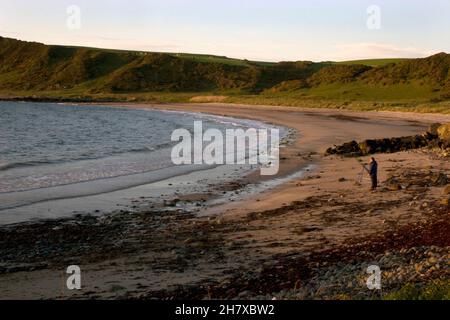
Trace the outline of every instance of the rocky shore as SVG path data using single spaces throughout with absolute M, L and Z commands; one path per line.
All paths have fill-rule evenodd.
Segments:
M 48 270 L 63 270 L 69 265 L 89 266 L 88 271 L 98 282 L 93 280 L 88 289 L 76 294 L 53 289 L 41 298 L 179 299 L 364 299 L 395 298 L 398 291 L 407 286 L 421 294 L 431 284 L 435 283 L 431 298 L 448 297 L 450 231 L 448 203 L 438 201 L 449 191 L 448 180 L 441 179 L 439 186 L 432 182 L 443 173 L 433 168 L 415 168 L 403 166 L 402 170 L 392 168 L 392 175 L 383 184 L 378 196 L 365 203 L 358 203 L 344 190 L 339 195 L 323 192 L 276 209 L 254 212 L 243 217 L 220 216 L 200 218 L 195 212 L 187 213 L 181 209 L 135 213 L 126 212 L 98 217 L 82 216 L 56 221 L 47 221 L 0 228 L 0 285 L 5 288 L 1 297 L 8 298 L 8 290 L 13 290 L 11 281 L 35 276 L 47 286 L 54 275 Z M 382 228 L 375 228 L 364 237 L 354 230 L 347 236 L 333 236 L 333 226 L 338 227 L 350 219 L 362 224 L 374 215 Z M 365 282 L 368 276 L 366 270 L 369 265 L 379 265 L 382 271 L 382 291 L 369 291 Z M 279 224 L 286 220 L 293 225 L 282 227 L 291 233 L 287 240 L 280 236 L 280 230 L 266 225 L 273 223 Z M 393 177 L 401 183 L 407 178 L 410 184 L 408 188 L 394 191 L 389 186 L 389 180 Z M 387 213 L 406 206 L 408 217 L 395 219 Z M 306 217 L 319 216 L 322 224 L 310 218 L 298 226 L 298 213 Z M 324 178 L 311 175 L 304 183 L 316 184 Z M 261 233 L 278 233 L 275 239 L 260 239 Z M 133 285 L 120 278 L 120 274 L 135 278 Z M 413 180 L 407 173 L 419 171 Z M 156 276 L 161 284 L 150 283 Z M 435 157 L 428 151 L 422 151 L 428 157 Z M 193 272 L 199 272 L 200 277 L 191 276 Z M 193 277 L 182 282 L 180 277 Z
M 392 153 L 422 148 L 425 147 L 446 149 L 450 147 L 450 124 L 433 123 L 426 132 L 416 135 L 396 138 L 372 139 L 363 141 L 359 143 L 355 141 L 348 142 L 341 145 L 332 147 L 327 149 L 326 155 L 364 156 L 380 153 Z
M 403 288 L 411 287 L 419 291 L 431 283 L 439 287 L 427 298 L 436 299 L 450 299 L 450 268 L 448 264 L 450 258 L 449 235 L 450 228 L 447 211 L 425 223 L 416 224 L 377 236 L 350 241 L 337 248 L 310 254 L 293 254 L 276 256 L 274 265 L 266 266 L 266 264 L 259 270 L 237 276 L 231 280 L 201 288 L 183 288 L 170 292 L 151 293 L 152 296 L 175 299 L 206 299 L 210 298 L 229 299 L 297 300 L 314 299 L 384 299 L 397 298 L 396 294 Z M 367 289 L 367 268 L 371 265 L 381 266 L 382 274 L 382 289 L 373 291 Z M 419 297 L 405 296 L 405 299 Z

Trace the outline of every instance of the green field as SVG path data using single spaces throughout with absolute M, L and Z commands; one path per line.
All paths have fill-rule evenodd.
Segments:
M 358 60 L 346 61 L 338 62 L 334 62 L 335 64 L 350 65 L 364 65 L 372 67 L 377 67 L 384 66 L 389 64 L 403 62 L 407 61 L 412 59 L 390 58 L 392 59 L 374 59 Z

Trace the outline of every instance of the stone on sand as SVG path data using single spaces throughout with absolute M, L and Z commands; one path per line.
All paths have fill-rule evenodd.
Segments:
M 445 197 L 447 198 L 442 199 L 440 204 L 444 206 L 450 207 L 450 197 Z
M 450 185 L 449 185 L 445 187 L 443 191 L 443 194 L 446 195 L 450 195 Z
M 446 186 L 448 183 L 448 178 L 446 174 L 441 172 L 434 178 L 433 184 L 436 186 Z

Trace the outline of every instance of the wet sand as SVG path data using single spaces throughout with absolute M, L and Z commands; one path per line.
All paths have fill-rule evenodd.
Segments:
M 365 274 L 364 266 L 390 251 L 394 257 L 405 255 L 400 250 L 427 247 L 442 260 L 449 245 L 447 237 L 439 236 L 448 233 L 448 207 L 441 205 L 443 186 L 423 185 L 439 173 L 450 174 L 450 161 L 431 152 L 415 151 L 377 156 L 380 163 L 380 179 L 383 183 L 391 175 L 407 176 L 412 173 L 420 173 L 415 187 L 409 190 L 391 191 L 384 185 L 376 192 L 369 192 L 369 183 L 366 179 L 361 186 L 354 184 L 361 167 L 355 159 L 322 156 L 328 147 L 348 141 L 409 135 L 422 132 L 430 122 L 450 122 L 450 116 L 391 113 L 342 112 L 335 110 L 310 110 L 297 108 L 226 105 L 215 104 L 201 105 L 129 105 L 133 108 L 154 108 L 191 111 L 259 120 L 296 129 L 296 139 L 281 152 L 281 170 L 277 178 L 289 176 L 310 165 L 314 165 L 316 169 L 260 194 L 249 196 L 241 201 L 217 205 L 205 205 L 190 213 L 178 208 L 156 211 L 149 209 L 133 214 L 125 213 L 95 217 L 78 217 L 56 221 L 16 225 L 0 229 L 0 288 L 0 298 L 30 299 L 63 298 L 85 299 L 92 298 L 248 298 L 277 296 L 281 298 L 334 298 L 341 293 L 350 298 L 360 297 L 367 298 L 373 294 L 360 283 Z M 65 268 L 73 263 L 82 268 L 83 290 L 75 292 L 64 289 Z M 448 275 L 442 263 L 426 277 L 414 279 L 433 279 Z M 408 279 L 394 277 L 388 284 L 391 290 L 401 287 Z M 414 241 L 406 237 L 412 229 L 425 234 Z M 253 174 L 246 183 L 265 183 L 265 178 Z M 197 201 L 202 195 L 184 195 L 183 201 Z M 345 285 L 337 280 L 338 276 L 331 273 L 342 269 Z M 328 279 L 326 285 L 316 279 L 321 276 Z M 398 237 L 399 243 L 385 242 Z M 420 265 L 422 255 L 415 258 Z M 348 264 L 340 266 L 337 261 Z

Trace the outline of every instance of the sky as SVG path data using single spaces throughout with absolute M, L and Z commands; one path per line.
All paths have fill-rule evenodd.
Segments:
M 315 61 L 338 61 L 375 58 L 424 57 L 440 52 L 450 52 L 450 0 L 296 0 L 106 0 L 0 0 L 0 35 L 23 40 L 57 44 L 146 51 L 202 53 L 264 61 L 308 60 Z

